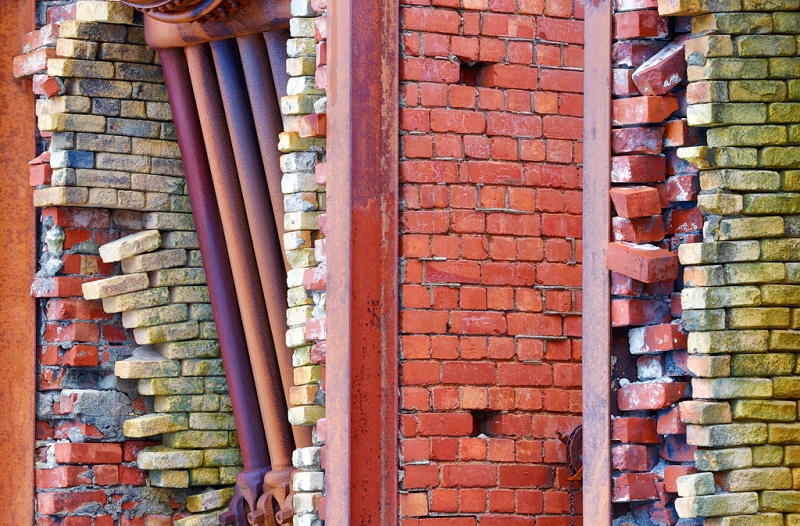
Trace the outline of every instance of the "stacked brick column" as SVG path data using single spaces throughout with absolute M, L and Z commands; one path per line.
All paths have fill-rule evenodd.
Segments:
M 706 518 L 705 525 L 800 525 L 800 486 L 798 482 L 800 431 L 796 402 L 800 395 L 796 353 L 800 347 L 797 274 L 799 189 L 800 152 L 796 127 L 800 118 L 800 68 L 797 39 L 800 30 L 800 5 L 797 1 L 767 2 L 744 0 L 740 2 L 693 3 L 662 1 L 659 9 L 668 14 L 692 15 L 693 40 L 687 41 L 689 124 L 708 128 L 706 145 L 678 150 L 680 156 L 699 166 L 701 191 L 697 201 L 704 215 L 703 242 L 683 245 L 679 253 L 684 269 L 683 324 L 687 330 L 693 401 L 680 404 L 688 442 L 699 449 L 694 454 L 698 474 L 678 479 L 680 498 L 675 503 L 680 516 Z
M 288 296 L 287 320 L 289 328 L 286 338 L 287 345 L 293 349 L 294 385 L 290 392 L 292 407 L 289 411 L 289 421 L 294 425 L 314 425 L 314 446 L 295 450 L 292 463 L 297 470 L 293 478 L 295 524 L 299 526 L 319 526 L 324 518 L 323 492 L 324 488 L 323 462 L 325 409 L 324 386 L 326 347 L 326 278 L 325 241 L 326 179 L 325 158 L 327 64 L 326 45 L 327 33 L 326 2 L 322 0 L 294 0 L 291 4 L 290 37 L 287 43 L 286 70 L 290 77 L 285 95 L 281 100 L 281 109 L 284 116 L 284 132 L 280 134 L 278 147 L 283 154 L 281 162 L 285 214 L 284 221 L 284 247 L 291 270 L 287 274 Z
M 676 477 L 693 472 L 693 447 L 688 446 L 677 403 L 688 395 L 686 335 L 678 321 L 682 309 L 675 286 L 679 276 L 678 247 L 683 243 L 700 241 L 702 214 L 696 202 L 699 187 L 696 167 L 677 157 L 675 148 L 699 144 L 701 136 L 687 126 L 685 110 L 685 77 L 684 42 L 689 28 L 687 19 L 670 20 L 659 16 L 655 0 L 616 0 L 614 17 L 611 200 L 613 204 L 612 241 L 608 248 L 606 264 L 611 273 L 612 354 L 615 410 L 612 434 L 613 503 L 628 503 L 617 523 L 671 525 L 678 520 L 673 504 Z
M 400 420 L 401 525 L 408 526 L 571 525 L 571 507 L 580 525 L 580 490 L 571 495 L 564 438 L 580 423 L 581 196 L 582 78 L 582 1 L 406 0 L 401 8 L 401 201 Z
M 225 505 L 231 490 L 191 495 L 184 487 L 231 485 L 241 466 L 207 293 L 166 92 L 154 52 L 145 46 L 140 21 L 134 22 L 134 11 L 116 2 L 80 2 L 48 9 L 48 24 L 28 36 L 24 54 L 15 60 L 18 76 L 34 75 L 34 91 L 43 96 L 36 104 L 45 153 L 31 163 L 31 185 L 35 187 L 35 203 L 43 209 L 42 257 L 31 292 L 42 300 L 43 321 L 40 354 L 40 391 L 38 401 L 37 526 L 150 526 L 207 524 L 216 514 L 187 517 L 186 511 L 204 511 Z M 164 434 L 168 446 L 193 448 L 184 453 L 147 448 L 160 442 L 159 434 Z M 134 236 L 138 243 L 113 240 L 149 228 Z M 224 435 L 225 440 L 205 441 L 206 435 Z M 118 273 L 119 260 L 125 276 L 109 277 Z M 137 349 L 136 343 L 158 346 Z

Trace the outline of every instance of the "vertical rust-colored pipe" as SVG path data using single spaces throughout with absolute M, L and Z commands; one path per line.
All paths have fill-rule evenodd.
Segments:
M 610 350 L 611 346 L 610 293 L 609 273 L 605 265 L 605 255 L 610 236 L 611 209 L 609 200 L 611 157 L 612 6 L 612 0 L 586 1 L 585 62 L 584 87 L 585 94 L 583 214 L 583 374 L 582 385 L 583 413 L 583 486 L 584 517 L 590 517 L 596 526 L 609 526 L 612 520 L 611 461 L 611 409 L 611 371 Z
M 252 470 L 270 466 L 263 425 L 259 411 L 256 390 L 246 344 L 221 222 L 196 105 L 189 78 L 189 72 L 183 49 L 159 50 L 159 54 L 171 106 L 194 217 L 215 320 L 219 321 L 217 328 L 223 362 L 245 469 Z
M 280 395 L 281 381 L 258 271 L 255 264 L 256 258 L 239 180 L 212 56 L 208 44 L 186 48 L 186 55 L 196 99 L 213 181 L 217 196 L 239 304 L 259 401 L 259 405 L 273 469 L 289 465 L 293 448 L 291 437 L 284 431 L 288 426 L 286 419 L 287 410 L 284 397 Z
M 286 292 L 286 277 L 282 250 L 272 210 L 270 197 L 256 134 L 256 128 L 236 45 L 232 40 L 211 42 L 211 43 L 224 108 L 253 244 L 257 266 L 272 334 L 279 371 L 280 383 L 275 384 L 277 394 L 282 386 L 285 403 L 289 406 L 289 391 L 293 384 L 292 350 L 285 345 L 285 335 L 288 329 L 286 318 L 287 305 Z M 290 429 L 284 413 L 282 423 L 284 428 Z M 302 437 L 304 430 L 295 428 L 291 430 Z M 291 457 L 292 444 L 288 444 L 290 451 L 287 459 Z
M 257 34 L 237 38 L 241 60 L 248 91 L 259 145 L 275 221 L 282 250 L 286 251 L 283 241 L 284 229 L 282 219 L 284 215 L 283 194 L 281 188 L 280 152 L 277 148 L 278 135 L 283 131 L 283 124 L 266 45 L 264 38 Z M 284 262 L 286 270 L 291 270 L 284 253 Z

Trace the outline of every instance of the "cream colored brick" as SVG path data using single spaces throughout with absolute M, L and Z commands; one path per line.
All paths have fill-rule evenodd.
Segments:
M 149 288 L 149 280 L 147 274 L 143 273 L 138 273 L 134 274 L 117 276 L 105 279 L 83 283 L 82 288 L 84 298 L 88 300 L 100 299 L 121 294 L 143 290 Z
M 103 245 L 99 248 L 100 255 L 104 262 L 114 262 L 129 258 L 155 250 L 159 248 L 161 243 L 161 237 L 158 230 L 146 230 L 119 239 L 110 243 Z

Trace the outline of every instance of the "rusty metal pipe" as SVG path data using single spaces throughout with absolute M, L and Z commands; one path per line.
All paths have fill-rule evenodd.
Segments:
M 185 56 L 182 49 L 172 49 L 159 52 L 171 106 L 194 217 L 215 320 L 219 321 L 217 330 L 223 362 L 245 469 L 254 470 L 269 466 L 269 456 L 250 362 L 239 307 L 237 303 L 231 269 L 207 156 Z
M 280 376 L 257 266 L 253 263 L 257 260 L 235 161 L 211 51 L 208 45 L 187 47 L 186 55 L 196 99 L 213 181 L 218 198 L 219 208 L 231 263 L 233 278 L 239 304 L 266 437 L 273 469 L 290 462 L 293 447 L 291 437 L 284 431 L 288 426 L 286 419 L 286 405 L 283 397 L 279 396 Z
M 289 76 L 286 70 L 285 64 L 288 57 L 286 49 L 287 40 L 291 37 L 287 30 L 274 30 L 263 33 L 267 47 L 270 64 L 278 100 L 282 97 L 287 95 L 287 88 Z
M 282 388 L 285 405 L 289 405 L 289 391 L 293 384 L 292 350 L 285 345 L 285 335 L 288 329 L 286 321 L 286 277 L 282 251 L 272 207 L 256 132 L 256 127 L 236 44 L 230 40 L 211 43 L 221 95 L 240 183 L 258 270 L 273 339 L 279 371 L 274 371 L 278 381 L 264 386 L 275 398 L 280 397 Z M 291 465 L 291 454 L 294 447 L 292 435 L 287 432 L 291 429 L 284 413 L 280 422 L 273 431 L 276 436 L 280 435 L 283 441 L 279 447 L 287 449 L 286 457 L 280 457 L 280 450 L 274 448 L 268 432 L 268 439 L 274 469 L 278 469 L 278 464 L 285 461 L 287 466 Z M 273 404 L 271 399 L 261 398 L 261 404 Z
M 259 145 L 271 202 L 274 218 L 283 218 L 285 212 L 281 187 L 282 173 L 280 169 L 280 153 L 276 145 L 279 135 L 283 130 L 283 123 L 270 65 L 270 61 L 265 41 L 260 34 L 237 38 L 241 60 L 248 92 Z M 285 253 L 283 222 L 275 220 L 286 271 L 291 270 Z

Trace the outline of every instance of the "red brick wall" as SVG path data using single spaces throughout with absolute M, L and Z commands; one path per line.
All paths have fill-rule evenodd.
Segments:
M 403 526 L 467 525 L 569 525 L 570 508 L 565 447 L 561 439 L 580 423 L 581 385 L 581 213 L 583 8 L 581 1 L 559 0 L 405 0 L 401 12 L 401 315 L 401 514 Z M 575 510 L 580 513 L 580 491 L 575 492 Z

